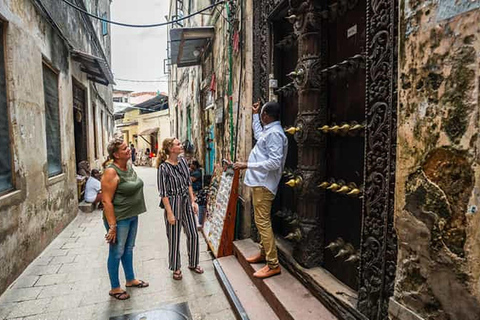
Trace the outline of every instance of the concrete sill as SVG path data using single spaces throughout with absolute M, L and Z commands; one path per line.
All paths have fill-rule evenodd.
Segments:
M 21 197 L 21 190 L 14 190 L 2 196 L 0 196 L 0 203 L 7 201 L 13 201 L 18 198 Z
M 21 191 L 23 190 L 14 190 L 2 196 L 0 196 L 0 210 L 4 209 L 4 208 L 19 204 L 20 203 L 24 200 L 24 192 Z
M 395 320 L 424 320 L 422 317 L 406 307 L 397 302 L 392 296 L 389 301 L 389 313 L 390 319 Z
M 48 186 L 50 186 L 65 180 L 66 175 L 64 174 L 66 173 L 59 173 L 61 174 L 48 178 L 47 183 Z

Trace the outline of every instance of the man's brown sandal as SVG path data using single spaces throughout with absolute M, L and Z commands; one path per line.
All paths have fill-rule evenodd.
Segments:
M 173 272 L 173 279 L 176 280 L 181 280 L 182 278 L 182 274 L 180 270 Z
M 204 270 L 199 266 L 195 267 L 187 267 L 191 270 L 197 273 L 198 274 L 203 274 L 204 272 Z
M 130 298 L 129 294 L 125 291 L 123 291 L 121 292 L 113 293 L 109 292 L 109 294 L 112 298 L 113 297 L 118 300 L 126 300 Z
M 130 287 L 145 288 L 149 286 L 149 283 L 146 282 L 142 280 L 138 280 L 140 281 L 136 284 L 130 285 L 126 285 L 126 287 Z

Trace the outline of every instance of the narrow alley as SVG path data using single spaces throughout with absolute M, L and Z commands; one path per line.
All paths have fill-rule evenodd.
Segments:
M 44 320 L 63 319 L 108 319 L 116 316 L 154 310 L 160 310 L 165 319 L 188 319 L 184 316 L 178 317 L 178 311 L 170 311 L 173 305 L 187 302 L 191 315 L 191 319 L 212 319 L 224 320 L 235 319 L 228 302 L 215 276 L 211 257 L 202 237 L 200 259 L 206 273 L 199 275 L 188 271 L 184 263 L 184 276 L 182 281 L 174 281 L 167 265 L 168 249 L 162 210 L 158 206 L 158 194 L 156 184 L 156 169 L 148 167 L 136 167 L 135 169 L 145 183 L 144 190 L 147 207 L 147 212 L 139 216 L 139 226 L 134 257 L 134 261 L 137 277 L 150 283 L 150 287 L 127 289 L 132 298 L 126 301 L 119 301 L 107 295 L 110 288 L 106 264 L 108 252 L 108 247 L 104 240 L 105 230 L 102 223 L 101 211 L 97 210 L 91 213 L 79 213 L 75 220 L 64 230 L 3 294 L 0 299 L 0 319 L 40 319 Z M 187 261 L 184 234 L 182 234 L 182 262 Z M 120 271 L 121 283 L 124 283 L 123 271 Z

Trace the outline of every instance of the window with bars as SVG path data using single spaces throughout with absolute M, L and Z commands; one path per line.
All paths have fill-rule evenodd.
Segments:
M 9 122 L 6 89 L 5 65 L 4 52 L 4 24 L 0 20 L 0 115 L 0 158 L 0 194 L 1 194 L 13 189 L 12 166 L 11 155 Z
M 57 73 L 52 70 L 45 62 L 43 65 L 43 78 L 45 102 L 46 133 L 47 149 L 47 153 L 48 173 L 49 177 L 57 175 L 62 172 L 61 157 L 61 142 L 60 129 L 59 106 L 58 77 Z

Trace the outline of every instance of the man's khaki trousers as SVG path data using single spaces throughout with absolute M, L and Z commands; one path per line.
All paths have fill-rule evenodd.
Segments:
M 255 223 L 261 238 L 260 246 L 261 250 L 261 254 L 266 256 L 266 260 L 269 267 L 273 269 L 278 267 L 278 262 L 277 249 L 275 244 L 275 240 L 271 222 L 271 218 L 270 214 L 272 205 L 275 195 L 266 188 L 264 187 L 253 187 L 253 202 Z

